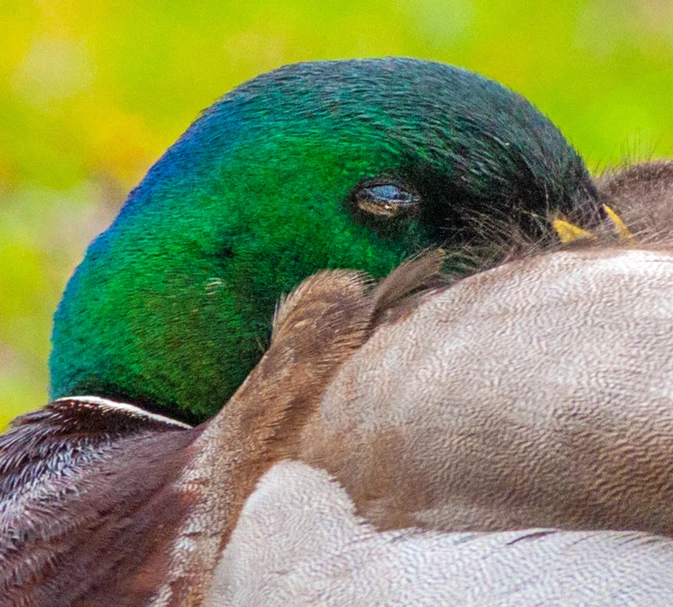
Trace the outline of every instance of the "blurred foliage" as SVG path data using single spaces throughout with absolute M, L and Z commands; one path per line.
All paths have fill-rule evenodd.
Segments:
M 2 0 L 0 7 L 0 367 L 0 427 L 17 414 L 46 403 L 47 371 L 51 317 L 66 281 L 91 238 L 107 226 L 126 194 L 151 164 L 205 106 L 240 82 L 279 65 L 302 60 L 390 55 L 416 56 L 462 65 L 503 82 L 531 99 L 559 126 L 595 169 L 632 157 L 666 156 L 673 152 L 673 3 L 669 0 L 511 0 L 379 0 L 320 3 L 297 0 L 247 2 L 164 0 Z

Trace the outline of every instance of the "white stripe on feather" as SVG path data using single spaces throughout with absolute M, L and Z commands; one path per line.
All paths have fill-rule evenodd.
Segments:
M 61 398 L 52 402 L 64 402 L 71 401 L 95 405 L 105 408 L 123 411 L 135 416 L 189 430 L 192 426 L 174 419 L 161 415 L 149 412 L 137 406 L 126 403 L 122 403 L 95 396 L 74 396 Z

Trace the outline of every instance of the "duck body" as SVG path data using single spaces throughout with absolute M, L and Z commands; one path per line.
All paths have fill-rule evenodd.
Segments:
M 321 267 L 346 266 L 383 276 L 417 249 L 444 242 L 451 249 L 478 240 L 490 262 L 527 236 L 549 244 L 543 223 L 558 214 L 589 228 L 604 223 L 600 196 L 581 159 L 552 124 L 523 99 L 490 81 L 456 68 L 407 59 L 293 65 L 243 85 L 205 112 L 132 193 L 114 224 L 95 241 L 71 281 L 56 315 L 51 363 L 53 404 L 20 419 L 0 440 L 0 605 L 53 605 L 144 605 L 267 604 L 270 591 L 299 601 L 295 581 L 336 605 L 371 604 L 373 589 L 389 586 L 391 601 L 413 596 L 432 604 L 436 588 L 447 604 L 555 601 L 557 596 L 579 597 L 578 580 L 598 605 L 623 595 L 626 604 L 667 602 L 672 592 L 668 577 L 670 520 L 668 401 L 654 396 L 669 389 L 668 352 L 670 317 L 669 241 L 625 247 L 610 241 L 566 251 L 545 250 L 449 285 L 439 276 L 444 257 L 434 252 L 399 267 L 376 288 L 359 272 L 335 271 L 307 279 L 277 311 L 267 353 L 259 358 L 275 298 Z M 261 549 L 255 524 L 272 507 L 293 512 L 297 523 Z M 315 522 L 311 546 L 322 542 L 329 560 L 290 551 Z M 505 242 L 494 244 L 482 221 L 489 215 L 504 224 Z M 558 356 L 568 364 L 565 392 L 550 386 Z M 365 577 L 350 569 L 336 582 L 330 572 L 340 561 L 360 561 Z M 410 567 L 418 584 L 391 584 L 389 578 Z M 315 489 L 317 513 L 295 508 Z M 609 349 L 621 354 L 626 375 L 610 365 Z M 259 576 L 240 577 L 252 559 L 260 561 Z M 651 572 L 651 586 L 632 581 Z M 287 562 L 287 574 L 277 575 L 276 562 Z M 493 555 L 478 568 L 480 550 Z M 426 553 L 432 562 L 426 570 L 418 562 Z
M 374 433 L 365 447 L 357 444 L 362 427 L 372 426 L 366 410 L 353 417 L 348 396 L 358 393 L 357 383 L 341 394 L 343 418 L 350 416 L 355 445 L 331 442 L 347 464 L 353 452 L 363 457 L 362 470 L 369 471 L 368 451 L 378 456 L 390 499 L 379 499 L 376 513 L 390 516 L 374 526 L 357 513 L 372 519 L 357 485 L 364 472 L 350 466 L 357 479 L 338 481 L 325 470 L 337 455 L 318 463 L 305 456 L 306 433 L 326 413 L 325 406 L 363 353 L 391 330 L 402 329 L 413 346 L 413 324 L 425 315 L 422 326 L 444 331 L 447 296 L 474 279 L 499 281 L 507 296 L 500 305 L 508 306 L 525 285 L 538 284 L 546 263 L 578 266 L 590 277 L 607 275 L 597 290 L 612 277 L 601 266 L 605 259 L 589 251 L 573 251 L 513 262 L 449 287 L 427 287 L 438 261 L 407 263 L 370 295 L 361 274 L 329 273 L 307 281 L 279 310 L 269 351 L 220 414 L 197 429 L 128 406 L 91 399 L 57 401 L 43 411 L 28 416 L 0 441 L 3 456 L 1 480 L 3 577 L 0 596 L 6 604 L 49 605 L 56 594 L 68 605 L 239 605 L 308 604 L 317 596 L 328 605 L 413 604 L 481 605 L 485 604 L 664 605 L 673 597 L 670 569 L 672 539 L 639 531 L 619 531 L 620 500 L 604 501 L 602 507 L 617 506 L 594 532 L 558 529 L 598 526 L 572 517 L 566 507 L 584 489 L 580 475 L 545 476 L 546 469 L 570 465 L 564 451 L 545 450 L 550 431 L 524 419 L 513 440 L 527 440 L 526 449 L 500 450 L 501 443 L 488 444 L 493 426 L 509 431 L 501 417 L 490 424 L 471 424 L 467 438 L 481 435 L 483 459 L 522 464 L 533 498 L 544 493 L 551 497 L 526 513 L 526 522 L 543 513 L 557 515 L 555 527 L 529 526 L 502 532 L 448 532 L 444 521 L 418 515 L 415 527 L 402 524 L 395 483 L 448 502 L 473 503 L 474 528 L 500 518 L 500 527 L 518 527 L 497 508 L 504 501 L 516 518 L 522 509 L 501 481 L 489 514 L 475 489 L 455 501 L 431 468 L 476 474 L 457 449 L 426 453 L 434 446 L 412 436 L 423 423 L 442 423 L 442 407 L 416 399 L 397 435 L 397 468 L 385 468 L 385 441 Z M 591 444 L 567 442 L 568 449 L 604 474 L 593 495 L 601 498 L 600 488 L 622 486 L 630 507 L 639 513 L 662 485 L 629 467 L 634 451 L 664 476 L 668 467 L 658 440 L 643 441 L 639 452 L 605 427 L 621 428 L 619 402 L 602 404 L 601 416 L 613 425 L 555 424 L 554 444 L 589 431 L 602 436 L 612 456 L 614 475 Z M 625 298 L 638 308 L 666 281 L 666 260 L 646 251 L 625 251 L 622 265 L 638 276 L 649 263 L 654 285 L 637 296 L 629 289 Z M 534 379 L 521 372 L 517 388 L 525 394 L 537 390 Z M 605 388 L 590 383 L 584 387 L 589 405 Z M 558 331 L 543 336 L 548 345 L 570 343 Z M 601 368 L 601 360 L 589 359 L 573 376 Z M 663 429 L 660 416 L 652 416 L 653 436 Z M 632 353 L 648 369 L 648 350 Z M 503 361 L 499 374 L 504 383 L 512 368 Z M 652 327 L 650 312 L 634 326 Z M 574 313 L 591 328 L 581 304 Z M 552 413 L 563 410 L 564 401 L 556 399 Z M 499 479 L 489 479 L 484 491 L 489 492 Z M 408 467 L 415 460 L 426 464 L 417 470 Z M 525 338 L 527 324 L 514 323 Z M 458 373 L 475 377 L 469 365 Z M 641 437 L 634 423 L 632 444 Z M 551 421 L 564 416 L 541 415 Z
M 151 598 L 156 584 L 156 572 L 163 570 L 173 537 L 169 529 L 185 517 L 186 507 L 172 486 L 189 460 L 186 450 L 200 432 L 173 420 L 152 415 L 131 405 L 90 397 L 56 401 L 44 409 L 24 416 L 0 441 L 0 605 L 44 606 L 59 605 L 144 605 Z
M 197 428 L 124 404 L 93 397 L 68 398 L 55 401 L 42 410 L 22 417 L 0 442 L 0 605 L 52 605 L 55 595 L 63 605 L 201 605 L 208 595 L 213 573 L 232 532 L 241 509 L 261 475 L 277 461 L 290 455 L 298 430 L 314 408 L 317 397 L 344 360 L 368 338 L 379 308 L 419 285 L 414 273 L 402 272 L 409 280 L 396 281 L 369 294 L 369 283 L 362 273 L 337 271 L 307 279 L 280 308 L 275 317 L 271 348 L 227 405 L 215 418 Z M 429 265 L 436 271 L 442 258 L 435 256 Z
M 269 351 L 227 405 L 214 419 L 196 429 L 129 406 L 89 398 L 57 401 L 43 411 L 28 415 L 1 440 L 0 501 L 2 508 L 0 602 L 36 606 L 53 604 L 54 595 L 65 605 L 240 605 L 307 604 L 317 596 L 328 605 L 403 604 L 535 604 L 559 601 L 569 605 L 665 605 L 673 596 L 670 569 L 672 539 L 635 531 L 612 531 L 608 520 L 601 531 L 570 531 L 537 527 L 492 533 L 438 531 L 430 519 L 413 528 L 381 531 L 360 517 L 360 494 L 344 480 L 343 487 L 319 465 L 301 462 L 306 430 L 325 413 L 325 404 L 359 355 L 394 327 L 408 331 L 414 319 L 428 313 L 423 326 L 442 327 L 446 295 L 469 281 L 447 288 L 428 287 L 442 260 L 436 257 L 404 265 L 369 295 L 366 281 L 356 273 L 329 273 L 307 280 L 279 310 Z M 394 482 L 409 483 L 408 462 L 425 455 L 425 443 L 401 436 Z M 527 476 L 557 498 L 556 513 L 581 486 L 561 487 L 539 473 L 545 466 L 532 466 Z M 442 420 L 441 410 L 418 401 L 404 427 L 415 429 L 420 420 Z M 506 291 L 530 283 L 521 269 L 500 275 Z M 414 478 L 414 487 L 445 497 L 432 474 Z M 583 253 L 550 253 L 551 263 L 564 263 L 575 254 L 589 267 L 597 260 Z M 435 452 L 426 462 L 447 469 L 456 454 Z M 379 501 L 379 512 L 389 509 L 392 519 L 400 514 L 394 499 Z M 651 462 L 660 461 L 657 440 L 645 444 Z M 568 461 L 552 451 L 545 454 L 548 466 Z M 385 443 L 373 435 L 367 447 L 375 452 Z M 487 443 L 489 428 L 474 424 L 471 436 L 481 431 Z M 517 437 L 536 437 L 533 423 Z M 621 436 L 603 435 L 614 446 L 621 446 Z M 536 386 L 524 373 L 519 387 Z M 619 412 L 606 408 L 604 418 L 619 417 Z M 352 452 L 337 446 L 347 462 Z M 475 508 L 482 507 L 478 495 L 471 495 Z M 625 463 L 617 449 L 613 464 Z M 528 260 L 534 278 L 539 265 Z M 496 453 L 516 463 L 516 455 Z M 574 453 L 581 455 L 586 445 L 578 445 Z M 500 365 L 503 380 L 510 369 Z

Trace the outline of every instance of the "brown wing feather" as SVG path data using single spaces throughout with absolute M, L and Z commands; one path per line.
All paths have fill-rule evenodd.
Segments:
M 186 448 L 201 431 L 182 428 L 176 423 L 127 407 L 119 408 L 86 401 L 65 399 L 51 404 L 39 411 L 19 418 L 12 429 L 0 439 L 0 604 L 36 607 L 43 605 L 139 605 L 151 596 L 165 565 L 160 559 L 167 551 L 163 546 L 172 540 L 171 526 L 183 518 L 186 505 L 172 492 L 171 483 L 186 461 Z

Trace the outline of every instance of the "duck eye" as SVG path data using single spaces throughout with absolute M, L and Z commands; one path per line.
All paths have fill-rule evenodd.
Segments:
M 356 192 L 354 198 L 357 207 L 363 211 L 374 215 L 392 217 L 415 210 L 420 200 L 419 196 L 398 185 L 390 183 L 365 186 Z

